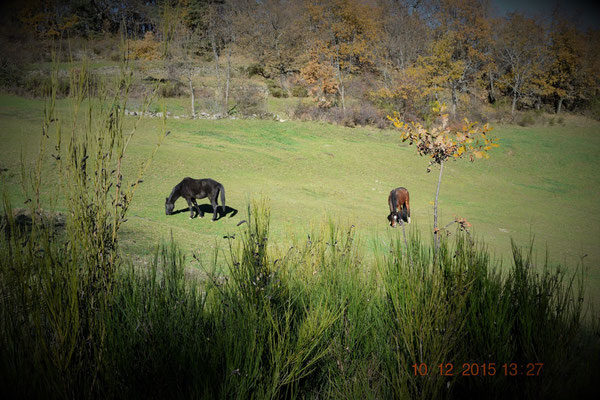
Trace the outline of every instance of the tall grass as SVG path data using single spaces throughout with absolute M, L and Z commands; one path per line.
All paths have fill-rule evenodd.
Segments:
M 128 65 L 124 63 L 119 76 L 112 82 L 95 83 L 93 89 L 87 62 L 70 69 L 69 113 L 59 115 L 55 110 L 58 82 L 58 67 L 52 70 L 44 108 L 38 158 L 30 171 L 22 161 L 22 184 L 31 217 L 31 227 L 15 223 L 11 206 L 4 195 L 4 207 L 2 251 L 9 256 L 2 261 L 2 325 L 12 333 L 6 337 L 3 361 L 6 365 L 5 386 L 23 394 L 36 394 L 51 392 L 58 397 L 87 397 L 98 392 L 99 378 L 106 354 L 107 317 L 117 270 L 122 263 L 118 247 L 118 233 L 142 177 L 164 136 L 158 138 L 157 146 L 132 180 L 123 178 L 122 165 L 124 157 L 139 120 L 135 121 L 131 130 L 125 131 L 123 115 L 127 103 L 132 74 Z M 53 197 L 50 202 L 63 201 L 67 209 L 64 232 L 56 233 L 42 208 L 41 192 L 50 192 Z M 58 182 L 53 181 L 45 172 L 47 164 L 58 170 Z M 31 376 L 22 373 L 23 369 L 32 371 Z
M 147 164 L 141 164 L 138 175 L 127 181 L 120 172 L 132 131 L 125 131 L 120 112 L 125 109 L 128 79 L 126 64 L 123 75 L 111 92 L 98 88 L 100 99 L 91 99 L 86 91 L 85 67 L 72 73 L 81 91 L 73 93 L 71 121 L 56 124 L 51 95 L 42 132 L 39 163 L 24 187 L 31 192 L 32 227 L 19 225 L 5 196 L 0 243 L 0 395 L 25 398 L 260 398 L 458 398 L 475 395 L 490 398 L 538 398 L 579 391 L 575 384 L 592 371 L 577 364 L 583 352 L 599 351 L 597 341 L 580 348 L 583 294 L 574 279 L 584 279 L 580 273 L 570 277 L 546 264 L 537 268 L 531 252 L 513 244 L 513 265 L 505 275 L 483 246 L 459 231 L 452 241 L 442 240 L 434 270 L 433 249 L 414 232 L 409 232 L 409 240 L 393 239 L 388 249 L 379 248 L 373 261 L 365 261 L 353 227 L 342 229 L 331 221 L 286 249 L 269 242 L 269 211 L 266 202 L 252 202 L 242 234 L 230 240 L 225 258 L 200 267 L 203 274 L 187 274 L 185 257 L 173 241 L 157 247 L 150 268 L 135 265 L 119 252 L 119 231 Z M 53 156 L 62 179 L 57 188 L 68 209 L 65 230 L 57 232 L 42 212 L 43 160 L 51 138 L 55 138 Z M 528 363 L 544 363 L 539 376 L 507 376 L 501 365 L 513 363 L 524 373 Z M 495 365 L 494 377 L 480 371 L 474 376 L 462 376 L 464 364 Z M 445 372 L 452 366 L 452 374 L 439 374 L 440 364 Z M 426 364 L 428 373 L 415 373 Z
M 414 234 L 409 239 L 412 267 L 399 237 L 370 264 L 363 260 L 352 229 L 342 230 L 331 223 L 285 250 L 272 248 L 268 242 L 268 212 L 259 204 L 252 205 L 244 235 L 232 240 L 227 259 L 228 271 L 223 272 L 215 265 L 204 266 L 203 276 L 185 274 L 185 257 L 173 242 L 157 247 L 150 268 L 138 268 L 122 258 L 110 291 L 104 291 L 93 300 L 81 298 L 81 277 L 61 271 L 77 270 L 80 261 L 64 250 L 68 246 L 42 229 L 4 237 L 1 243 L 2 390 L 13 389 L 23 397 L 128 397 L 287 398 L 312 397 L 349 398 L 450 398 L 471 395 L 526 398 L 552 397 L 584 369 L 576 363 L 582 350 L 575 347 L 581 326 L 582 296 L 563 272 L 534 268 L 531 254 L 514 246 L 513 267 L 503 276 L 482 245 L 459 233 L 453 243 L 442 242 L 439 271 L 433 272 L 432 249 Z M 501 368 L 503 363 L 544 363 L 539 377 L 507 376 Z M 495 376 L 462 376 L 463 363 L 496 364 Z M 453 376 L 441 376 L 438 365 L 454 365 Z M 412 364 L 429 366 L 426 376 L 416 375 Z M 94 314 L 93 325 L 81 317 Z

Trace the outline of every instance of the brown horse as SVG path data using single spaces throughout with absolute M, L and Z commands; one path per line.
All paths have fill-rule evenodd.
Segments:
M 388 202 L 390 209 L 390 213 L 387 217 L 391 227 L 395 228 L 397 223 L 401 220 L 405 221 L 406 223 L 410 223 L 410 216 L 409 193 L 407 189 L 403 187 L 399 187 L 391 191 L 388 198 Z

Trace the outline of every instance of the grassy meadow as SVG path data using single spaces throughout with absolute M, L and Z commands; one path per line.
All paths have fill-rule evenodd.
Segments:
M 373 247 L 386 245 L 400 230 L 392 230 L 387 223 L 387 195 L 396 186 L 407 186 L 411 195 L 412 230 L 418 230 L 426 239 L 431 236 L 437 168 L 426 174 L 427 160 L 418 156 L 415 149 L 400 141 L 397 131 L 371 128 L 347 128 L 324 123 L 288 121 L 238 120 L 193 120 L 169 118 L 166 127 L 171 132 L 159 150 L 138 191 L 122 231 L 122 245 L 125 252 L 146 260 L 154 245 L 172 235 L 188 256 L 193 252 L 205 260 L 211 259 L 216 249 L 224 250 L 228 245 L 224 236 L 234 234 L 244 228 L 236 225 L 246 218 L 246 207 L 251 199 L 267 198 L 271 209 L 271 235 L 273 242 L 284 248 L 296 238 L 304 238 L 324 221 L 331 220 L 343 226 L 354 225 L 366 257 L 371 258 Z M 548 253 L 549 262 L 573 268 L 582 261 L 586 269 L 587 296 L 599 305 L 600 294 L 600 177 L 598 173 L 600 154 L 600 123 L 572 116 L 565 118 L 563 124 L 526 127 L 513 125 L 495 126 L 493 134 L 500 138 L 500 147 L 493 151 L 489 160 L 451 162 L 446 165 L 440 192 L 441 225 L 451 222 L 456 214 L 471 222 L 473 235 L 484 240 L 493 256 L 505 259 L 510 266 L 510 238 L 523 247 L 533 241 L 538 263 L 542 263 Z M 38 153 L 43 101 L 2 94 L 0 98 L 0 125 L 2 184 L 17 208 L 25 199 L 21 185 L 20 155 L 29 169 Z M 213 223 L 209 214 L 202 219 L 189 220 L 187 211 L 167 217 L 164 212 L 164 200 L 174 185 L 186 176 L 215 178 L 225 186 L 227 205 L 238 211 Z M 161 123 L 160 118 L 143 118 L 133 139 L 125 172 L 134 172 L 138 162 L 148 156 L 156 142 Z M 46 157 L 44 166 L 45 196 L 51 198 L 57 177 L 53 172 L 53 159 Z M 155 108 L 177 109 L 183 105 L 157 102 Z M 69 100 L 58 100 L 58 111 L 67 113 Z M 176 211 L 187 207 L 181 198 L 176 204 Z M 126 126 L 133 124 L 134 117 L 127 117 Z M 64 209 L 58 200 L 56 208 Z

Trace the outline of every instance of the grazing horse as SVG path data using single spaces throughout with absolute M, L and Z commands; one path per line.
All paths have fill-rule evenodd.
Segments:
M 202 218 L 205 214 L 199 207 L 195 200 L 208 197 L 213 208 L 213 216 L 212 221 L 217 220 L 217 206 L 218 208 L 217 198 L 220 191 L 221 195 L 221 207 L 223 215 L 225 214 L 225 191 L 223 185 L 216 181 L 211 179 L 195 179 L 187 177 L 174 187 L 168 198 L 166 198 L 165 207 L 166 215 L 172 215 L 175 201 L 181 196 L 187 201 L 190 212 L 190 219 L 194 218 L 194 209 Z
M 388 198 L 388 202 L 390 209 L 390 213 L 387 218 L 390 222 L 390 226 L 395 228 L 396 224 L 401 220 L 410 223 L 410 216 L 409 193 L 407 189 L 403 187 L 399 187 L 391 191 Z

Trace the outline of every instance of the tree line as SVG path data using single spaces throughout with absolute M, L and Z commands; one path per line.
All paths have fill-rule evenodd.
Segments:
M 597 104 L 600 75 L 600 31 L 596 29 L 583 30 L 559 8 L 549 10 L 545 18 L 512 13 L 499 17 L 493 15 L 489 2 L 485 0 L 169 0 L 56 0 L 52 2 L 29 0 L 6 5 L 4 32 L 9 26 L 11 35 L 23 34 L 42 40 L 79 36 L 93 39 L 100 34 L 125 32 L 131 37 L 140 39 L 149 35 L 158 45 L 162 58 L 178 60 L 188 79 L 193 94 L 191 67 L 207 54 L 214 62 L 215 76 L 224 77 L 222 85 L 229 85 L 231 55 L 242 55 L 255 61 L 248 70 L 273 81 L 286 96 L 297 85 L 303 86 L 320 109 L 339 107 L 345 113 L 350 98 L 356 97 L 356 81 L 362 84 L 358 96 L 369 100 L 383 110 L 397 111 L 407 119 L 423 119 L 434 100 L 448 104 L 451 115 L 455 116 L 473 104 L 504 102 L 513 114 L 520 109 L 544 109 L 558 113 L 565 109 L 573 111 L 591 108 Z

